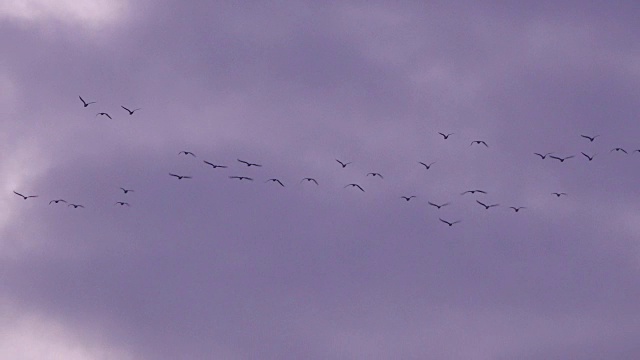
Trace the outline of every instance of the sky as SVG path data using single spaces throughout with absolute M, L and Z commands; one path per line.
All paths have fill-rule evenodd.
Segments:
M 640 27 L 636 2 L 545 1 L 507 5 L 493 1 L 283 1 L 269 2 L 149 0 L 11 0 L 0 3 L 0 316 L 0 359 L 55 359 L 640 359 L 640 186 L 640 121 Z M 573 157 L 564 162 L 534 153 Z M 263 165 L 248 168 L 237 159 Z M 232 179 L 228 176 L 249 176 L 253 181 Z M 475 201 L 500 205 L 486 209 Z M 313 176 L 319 185 L 300 180 Z M 487 192 L 460 195 L 476 188 Z M 96 103 L 84 107 L 79 97 Z M 211 168 L 205 160 L 228 168 Z M 580 135 L 599 135 L 593 142 Z M 23 199 L 13 192 L 39 197 Z M 139 110 L 130 115 L 120 106 Z M 168 173 L 193 177 L 180 180 Z M 439 209 L 429 204 L 451 203 Z

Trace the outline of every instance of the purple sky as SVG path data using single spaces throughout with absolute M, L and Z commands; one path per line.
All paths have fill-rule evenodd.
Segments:
M 640 14 L 635 1 L 588 5 L 579 1 L 551 1 L 506 8 L 497 2 L 347 1 L 281 1 L 271 5 L 236 1 L 120 0 L 11 0 L 0 3 L 0 280 L 0 359 L 37 359 L 636 359 L 640 358 L 640 186 L 640 121 Z M 536 157 L 533 152 L 575 157 L 564 162 Z M 60 198 L 86 207 L 75 209 L 48 201 Z M 465 189 L 486 189 L 487 195 L 460 195 Z M 251 176 L 254 182 L 231 180 L 230 175 Z M 475 200 L 501 205 L 485 211 Z M 299 182 L 303 177 L 315 177 L 320 185 Z M 202 160 L 230 166 L 214 170 Z M 77 96 L 96 102 L 84 109 Z M 180 182 L 168 172 L 193 176 Z M 130 116 L 120 106 L 143 109 Z M 237 158 L 264 165 L 247 168 Z M 354 162 L 343 170 L 335 159 Z M 451 227 L 437 220 L 463 220 Z M 579 135 L 601 135 L 592 143 Z M 198 157 L 178 155 L 181 150 L 193 151 Z M 438 210 L 427 202 L 451 204 Z M 264 180 L 279 177 L 285 187 Z M 14 191 L 38 197 L 22 200 Z M 436 163 L 427 171 L 418 161 Z M 404 195 L 417 195 L 409 203 L 399 198 Z M 468 144 L 484 139 L 490 147 Z M 580 152 L 597 155 L 590 163 Z M 455 133 L 446 141 L 437 132 Z M 343 188 L 354 182 L 366 189 Z M 508 206 L 526 206 L 516 214 Z M 385 179 L 365 176 L 379 171 Z M 629 154 L 610 151 L 623 146 Z M 119 187 L 135 189 L 125 196 Z M 104 110 L 114 119 L 95 115 Z

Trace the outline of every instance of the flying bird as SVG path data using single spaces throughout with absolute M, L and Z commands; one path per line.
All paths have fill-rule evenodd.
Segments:
M 51 200 L 49 203 L 49 205 L 53 203 L 57 203 L 56 204 L 60 202 L 62 202 L 66 203 L 68 202 L 63 199 L 58 199 L 56 200 Z
M 422 165 L 428 170 L 429 170 L 432 165 L 436 163 L 435 161 L 428 164 L 424 163 L 425 162 L 418 161 L 418 163 Z
M 481 205 L 487 210 L 492 207 L 496 207 L 500 205 L 499 204 L 495 204 L 487 205 L 477 200 L 476 201 L 477 203 Z
M 488 147 L 488 145 L 485 141 L 481 140 L 474 140 L 476 141 L 472 141 L 470 145 L 471 147 L 474 144 L 481 144 L 485 146 L 486 147 Z
M 575 157 L 576 156 L 572 155 L 565 157 L 558 157 L 551 155 L 549 155 L 549 157 L 560 161 L 561 162 L 563 162 L 568 159 Z
M 177 178 L 180 180 L 183 179 L 190 179 L 193 177 L 189 176 L 179 175 L 171 173 L 169 173 L 169 175 Z
M 601 135 L 590 136 L 586 135 L 579 135 L 582 137 L 589 140 L 591 142 L 592 142 L 599 136 Z
M 552 154 L 552 152 L 548 152 L 550 153 L 545 153 L 544 155 L 539 153 L 533 153 L 538 156 L 542 159 L 544 160 L 548 155 Z
M 463 195 L 467 193 L 475 194 L 476 192 L 479 193 L 486 194 L 488 193 L 482 190 L 477 190 L 477 189 L 475 190 L 470 190 L 464 191 L 464 192 L 460 194 Z
M 196 156 L 193 152 L 187 151 L 180 151 L 178 154 L 190 155 L 194 157 L 196 157 Z
M 246 180 L 253 181 L 253 179 L 249 177 L 241 176 L 229 176 L 229 178 L 234 179 L 242 180 Z
M 596 154 L 594 154 L 590 156 L 583 152 L 580 153 L 585 156 L 588 160 L 588 161 L 592 161 Z
M 276 182 L 283 187 L 284 187 L 284 185 L 279 179 L 275 178 L 271 178 L 264 182 Z
M 376 177 L 376 176 L 381 178 L 382 180 L 383 178 L 383 176 L 379 173 L 375 172 L 371 172 L 367 174 L 367 176 L 372 175 L 370 176 Z
M 86 102 L 80 95 L 79 98 L 82 101 L 83 105 L 85 108 L 92 104 L 97 103 L 94 101 L 90 102 Z
M 318 183 L 315 178 L 306 177 L 308 178 L 304 178 L 299 182 L 302 183 L 304 181 L 310 182 L 314 182 L 317 186 L 318 184 Z
M 138 109 L 131 110 L 123 106 L 120 106 L 130 114 L 128 115 L 132 115 L 137 111 L 142 109 L 140 108 L 136 108 Z
M 251 163 L 243 160 L 237 159 L 237 161 L 245 164 L 249 167 L 254 166 L 259 167 L 263 166 L 255 163 Z
M 216 168 L 227 168 L 227 166 L 221 165 L 217 165 L 212 163 L 205 160 L 203 160 L 204 163 L 211 166 L 215 169 Z
M 15 191 L 13 191 L 13 193 L 21 197 L 25 200 L 29 198 L 34 198 L 39 196 L 37 195 L 32 195 L 26 196 L 22 194 Z
M 351 186 L 352 187 L 356 187 L 362 191 L 363 192 L 365 191 L 360 185 L 353 183 L 349 184 L 346 184 L 344 188 Z
M 520 211 L 522 209 L 526 209 L 526 207 L 515 207 L 511 206 L 509 207 L 515 211 L 513 212 L 517 212 L 516 213 Z
M 122 206 L 126 205 L 126 206 L 130 207 L 130 204 L 128 202 L 124 202 L 120 201 L 118 202 L 117 202 L 113 205 L 118 205 Z
M 428 200 L 428 204 L 438 208 L 439 209 L 450 204 L 449 202 L 439 205 L 435 203 L 433 203 L 429 201 Z
M 412 196 L 401 196 L 400 198 L 404 199 L 408 202 L 409 201 L 413 198 L 417 198 L 416 197 L 415 195 L 410 195 Z
M 350 162 L 345 163 L 337 159 L 334 159 L 343 167 L 341 168 L 345 168 L 348 165 L 352 163 Z
M 462 221 L 460 220 L 456 220 L 458 221 L 451 222 L 444 220 L 441 218 L 439 218 L 440 221 L 447 224 L 447 225 L 452 226 L 457 223 L 459 223 Z
M 96 114 L 96 117 L 100 115 L 108 117 L 109 119 L 113 119 L 112 118 L 108 113 L 104 112 L 100 112 Z
M 618 152 L 622 152 L 626 154 L 627 154 L 627 151 L 622 148 L 618 147 L 617 147 L 613 149 L 609 152 L 617 151 Z
M 445 134 L 441 132 L 438 132 L 445 140 L 449 138 L 452 135 L 456 133 L 451 133 Z
M 552 194 L 557 196 L 558 197 L 562 196 L 563 195 L 567 196 L 567 193 L 561 192 L 562 193 L 554 192 Z
M 134 190 L 130 189 L 126 189 L 122 187 L 119 188 L 124 192 L 122 193 L 126 194 L 130 192 L 134 192 Z
M 84 206 L 83 205 L 70 203 L 69 205 L 68 203 L 68 207 L 71 206 L 75 208 L 73 209 L 76 209 L 80 207 L 80 208 L 84 208 Z

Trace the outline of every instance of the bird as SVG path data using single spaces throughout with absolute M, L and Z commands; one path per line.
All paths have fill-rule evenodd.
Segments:
M 618 147 L 617 147 L 613 149 L 609 152 L 617 151 L 618 152 L 622 152 L 626 154 L 627 154 L 627 151 L 622 148 Z
M 304 181 L 310 182 L 314 182 L 317 186 L 318 184 L 318 183 L 316 179 L 308 177 L 304 178 L 299 182 L 302 183 Z
M 113 205 L 118 205 L 123 206 L 125 205 L 130 207 L 130 204 L 128 202 L 124 202 L 121 201 L 117 202 Z
M 130 189 L 126 189 L 122 187 L 119 188 L 124 192 L 122 193 L 126 194 L 130 192 L 134 192 L 134 190 Z
M 362 191 L 363 192 L 365 191 L 360 185 L 353 183 L 349 184 L 348 184 L 343 187 L 345 188 L 350 186 L 352 187 L 356 187 Z
M 180 151 L 178 154 L 190 155 L 194 157 L 196 157 L 196 156 L 193 152 L 187 151 Z
M 284 185 L 279 179 L 275 178 L 271 178 L 264 182 L 276 182 L 283 187 L 284 187 Z
M 203 160 L 204 163 L 211 166 L 215 169 L 216 168 L 227 168 L 227 166 L 223 165 L 217 165 L 205 160 Z
M 75 209 L 81 207 L 79 208 L 84 208 L 84 206 L 83 205 L 70 203 L 69 205 L 68 203 L 68 207 L 71 206 L 75 207 L 73 208 Z
M 169 173 L 169 175 L 177 178 L 180 180 L 183 179 L 189 179 L 193 178 L 190 176 L 180 175 L 172 174 L 174 173 Z
M 563 195 L 567 196 L 567 194 L 563 192 L 559 193 L 557 192 L 553 192 L 552 194 L 557 196 L 558 197 L 562 196 Z
M 254 166 L 259 167 L 263 166 L 255 163 L 251 163 L 243 160 L 237 159 L 237 161 L 243 163 L 247 165 L 247 167 L 248 167 Z
M 425 162 L 418 161 L 418 163 L 422 165 L 428 170 L 429 170 L 432 165 L 436 163 L 435 161 L 428 164 L 424 163 Z
M 538 156 L 542 159 L 544 160 L 548 155 L 552 154 L 552 152 L 548 152 L 550 153 L 546 153 L 543 155 L 539 153 L 533 153 Z
M 633 151 L 633 153 L 638 152 L 640 152 L 640 149 L 637 149 Z
M 58 199 L 56 200 L 51 200 L 49 203 L 49 205 L 53 203 L 57 203 L 56 204 L 60 202 L 62 202 L 66 203 L 68 202 L 63 199 Z
M 476 201 L 477 203 L 481 205 L 487 210 L 492 207 L 500 206 L 498 205 L 500 204 L 495 204 L 487 205 L 477 200 Z
M 551 155 L 549 155 L 549 157 L 560 161 L 561 162 L 563 162 L 568 159 L 575 157 L 576 156 L 572 155 L 565 157 L 558 157 Z
M 440 221 L 447 224 L 447 225 L 452 226 L 457 223 L 459 223 L 462 221 L 460 220 L 459 220 L 452 222 L 447 221 L 441 218 L 439 218 Z
M 348 165 L 352 163 L 350 162 L 345 163 L 337 159 L 334 159 L 343 167 L 341 168 L 346 168 L 347 164 Z
M 590 136 L 586 135 L 579 135 L 582 137 L 589 140 L 591 142 L 592 142 L 599 136 L 601 135 Z
M 486 147 L 488 147 L 488 145 L 485 141 L 481 140 L 475 140 L 471 142 L 470 146 L 472 146 L 474 144 L 481 144 L 485 146 Z
M 585 156 L 588 160 L 588 161 L 592 161 L 595 156 L 595 154 L 594 154 L 590 156 L 583 152 L 580 153 Z
M 27 200 L 29 198 L 34 198 L 39 196 L 37 195 L 32 195 L 26 196 L 22 194 L 15 191 L 13 191 L 13 193 L 21 197 L 25 200 Z
M 417 198 L 416 197 L 415 195 L 410 195 L 412 196 L 401 196 L 400 198 L 404 199 L 408 202 L 409 201 L 413 198 Z
M 429 201 L 428 200 L 428 204 L 438 208 L 439 209 L 450 204 L 449 202 L 439 205 L 431 202 Z
M 82 101 L 83 105 L 85 108 L 92 104 L 97 103 L 94 101 L 90 102 L 86 102 L 80 95 L 79 98 Z
M 445 134 L 441 132 L 437 132 L 445 139 L 443 140 L 447 140 L 449 137 L 450 136 L 456 133 L 451 133 Z
M 381 178 L 382 180 L 383 178 L 383 176 L 379 173 L 375 172 L 371 172 L 367 174 L 367 176 L 372 175 L 370 176 L 376 177 L 376 176 Z
M 242 176 L 229 176 L 229 178 L 234 179 L 242 180 L 246 180 L 253 181 L 253 178 Z
M 140 108 L 136 108 L 138 109 L 131 110 L 123 106 L 120 106 L 130 114 L 128 115 L 132 115 L 137 111 L 142 109 Z
M 109 119 L 113 119 L 112 118 L 108 113 L 104 112 L 100 112 L 96 114 L 96 117 L 100 115 L 108 117 Z
M 460 194 L 463 195 L 467 193 L 469 193 L 473 194 L 477 192 L 479 193 L 486 194 L 488 193 L 482 190 L 477 190 L 477 189 L 475 190 L 470 190 L 464 191 L 464 192 Z
M 516 213 L 520 211 L 522 209 L 526 209 L 526 207 L 515 207 L 511 206 L 509 207 L 515 211 L 513 212 L 517 212 Z

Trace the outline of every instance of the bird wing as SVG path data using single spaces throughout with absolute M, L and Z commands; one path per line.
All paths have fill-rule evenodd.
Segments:
M 487 205 L 483 203 L 478 200 L 475 201 L 485 207 L 487 207 Z
M 133 112 L 129 109 L 123 106 L 120 106 L 128 112 L 131 113 Z
M 108 117 L 110 119 L 112 119 L 110 115 L 107 113 L 103 114 Z
M 562 161 L 562 158 L 551 155 L 548 156 L 551 158 L 556 159 Z
M 246 161 L 242 161 L 244 160 L 237 159 L 237 161 L 243 163 L 247 165 L 248 165 L 250 164 Z
M 24 197 L 24 195 L 19 193 L 15 191 L 14 192 L 13 190 L 14 194 L 20 195 L 18 196 Z

